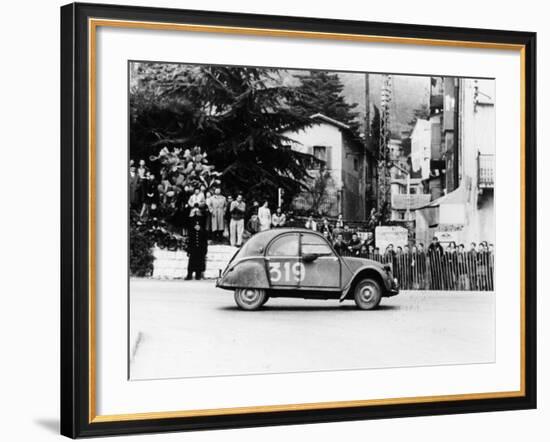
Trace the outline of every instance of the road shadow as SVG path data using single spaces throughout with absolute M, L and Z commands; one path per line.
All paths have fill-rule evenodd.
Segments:
M 43 428 L 53 433 L 58 434 L 59 434 L 60 430 L 60 424 L 58 419 L 50 418 L 39 418 L 41 419 L 36 419 L 35 418 L 34 423 Z
M 323 306 L 315 305 L 309 306 L 275 305 L 265 305 L 255 313 L 281 311 L 309 311 L 313 312 L 330 311 L 354 311 L 361 312 L 355 305 L 331 305 Z M 388 305 L 379 305 L 374 311 L 380 311 L 399 310 L 400 306 Z M 230 311 L 244 311 L 235 305 L 220 307 L 219 310 Z

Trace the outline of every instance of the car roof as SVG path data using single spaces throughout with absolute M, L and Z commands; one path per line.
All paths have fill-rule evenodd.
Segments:
M 305 233 L 314 234 L 321 237 L 324 237 L 317 232 L 304 228 L 276 228 L 256 233 L 244 244 L 239 252 L 239 257 L 259 255 L 263 253 L 268 243 L 276 237 L 288 233 Z

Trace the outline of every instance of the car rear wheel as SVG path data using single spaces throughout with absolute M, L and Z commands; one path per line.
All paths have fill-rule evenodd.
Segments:
M 241 309 L 248 310 L 256 310 L 260 308 L 266 301 L 267 296 L 265 290 L 259 289 L 246 288 L 244 289 L 236 289 L 234 297 L 236 303 Z
M 367 278 L 358 282 L 354 290 L 354 299 L 356 304 L 359 309 L 366 310 L 371 310 L 377 307 L 381 300 L 382 295 L 382 291 L 380 285 L 376 280 Z

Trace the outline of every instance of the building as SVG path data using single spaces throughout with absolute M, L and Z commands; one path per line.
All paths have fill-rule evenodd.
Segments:
M 424 158 L 426 155 L 425 149 L 430 149 L 430 141 L 429 122 L 425 120 L 418 120 L 410 137 L 400 140 L 391 139 L 388 144 L 390 158 L 392 165 L 390 170 L 391 182 L 390 186 L 391 208 L 390 220 L 394 222 L 400 222 L 407 223 L 414 221 L 415 215 L 413 211 L 423 206 L 430 201 L 430 195 L 423 195 L 423 190 L 422 181 L 420 177 L 422 168 L 418 166 L 416 174 L 413 168 L 413 143 L 416 144 L 415 148 L 423 152 L 414 152 Z M 427 167 L 429 168 L 429 153 L 428 151 Z M 422 126 L 426 126 L 427 130 L 422 129 Z
M 483 240 L 494 243 L 495 235 L 494 200 L 495 113 L 494 102 L 495 85 L 493 80 L 459 79 L 452 79 L 453 81 L 444 101 L 449 103 L 449 108 L 445 107 L 443 113 L 447 112 L 448 117 L 446 121 L 444 115 L 441 133 L 441 142 L 443 146 L 445 166 L 442 194 L 416 213 L 416 240 L 427 243 L 434 235 L 449 241 L 453 240 L 458 243 L 479 242 Z M 431 170 L 433 174 L 433 159 Z
M 429 203 L 431 199 L 429 194 L 424 194 L 421 178 L 413 178 L 407 177 L 405 178 L 398 178 L 392 179 L 391 186 L 391 221 L 398 222 L 410 222 L 415 221 L 415 211 Z
M 427 180 L 430 176 L 431 146 L 431 142 L 432 132 L 431 128 L 432 124 L 429 120 L 418 119 L 410 136 L 411 140 L 411 165 L 412 171 L 418 173 L 422 180 Z
M 346 220 L 366 220 L 366 201 L 367 185 L 366 178 L 367 170 L 372 170 L 371 163 L 372 159 L 365 148 L 364 143 L 354 137 L 347 125 L 321 114 L 316 114 L 311 117 L 315 124 L 298 131 L 283 134 L 293 141 L 290 147 L 294 150 L 314 156 L 318 161 L 312 162 L 311 167 L 308 171 L 312 178 L 308 185 L 309 190 L 303 192 L 294 198 L 293 204 L 294 210 L 306 212 L 314 212 L 320 215 L 336 216 L 341 212 Z

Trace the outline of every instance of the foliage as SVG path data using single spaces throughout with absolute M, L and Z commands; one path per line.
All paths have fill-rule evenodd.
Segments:
M 207 155 L 212 165 L 220 171 L 225 192 L 233 193 L 244 192 L 248 199 L 258 198 L 275 200 L 278 187 L 283 188 L 287 195 L 295 195 L 303 186 L 302 182 L 308 177 L 306 167 L 312 156 L 289 149 L 291 141 L 284 133 L 297 130 L 311 124 L 310 120 L 290 107 L 288 103 L 295 99 L 295 88 L 283 86 L 277 69 L 237 67 L 203 66 L 192 66 L 172 64 L 140 63 L 133 66 L 135 81 L 130 93 L 131 123 L 131 156 L 136 159 L 156 155 L 162 148 L 175 146 L 187 148 L 200 146 Z
M 152 251 L 155 246 L 162 249 L 177 250 L 186 250 L 186 245 L 183 237 L 170 231 L 166 222 L 161 218 L 150 212 L 146 217 L 141 217 L 133 210 L 130 215 L 130 275 L 140 277 L 152 275 L 154 258 Z
M 149 276 L 152 274 L 154 257 L 152 253 L 152 249 L 154 245 L 153 236 L 149 234 L 148 230 L 145 226 L 138 224 L 139 219 L 136 215 L 130 217 L 130 272 L 131 276 Z
M 377 159 L 378 157 L 380 142 L 380 129 L 381 119 L 380 112 L 377 106 L 374 105 L 373 108 L 374 111 L 371 126 L 369 142 L 369 149 L 374 153 Z
M 310 203 L 310 212 L 320 215 L 327 215 L 323 209 L 323 204 L 327 196 L 327 187 L 331 178 L 330 174 L 327 170 L 321 169 L 318 175 L 312 179 L 308 188 L 303 194 Z
M 146 276 L 151 274 L 153 263 L 152 247 L 156 246 L 173 250 L 185 249 L 184 237 L 172 231 L 182 227 L 181 214 L 187 198 L 186 186 L 196 188 L 203 185 L 207 188 L 220 185 L 219 175 L 208 162 L 207 156 L 203 154 L 200 148 L 186 149 L 177 148 L 171 149 L 163 147 L 157 156 L 151 156 L 149 164 L 156 166 L 160 179 L 154 177 L 154 184 L 158 197 L 155 202 L 147 205 L 143 213 L 131 212 L 130 233 L 130 264 L 131 274 L 135 276 Z
M 295 75 L 301 82 L 297 89 L 297 93 L 291 104 L 295 111 L 304 116 L 310 116 L 314 114 L 319 113 L 339 121 L 349 126 L 354 135 L 358 137 L 359 129 L 359 124 L 357 120 L 358 113 L 353 111 L 357 107 L 357 103 L 349 104 L 345 99 L 342 94 L 344 87 L 337 74 L 332 74 L 325 71 L 310 71 L 305 75 Z
M 384 153 L 380 152 L 381 133 L 380 129 L 381 119 L 381 115 L 378 107 L 373 105 L 374 113 L 371 124 L 371 128 L 369 142 L 369 147 L 379 165 L 378 170 L 379 175 L 381 170 L 380 165 L 380 161 L 389 156 L 389 151 L 388 147 Z M 372 209 L 368 222 L 368 229 L 373 230 L 378 225 L 389 225 L 391 217 L 391 206 L 387 200 L 381 207 L 377 207 Z M 380 186 L 378 186 L 377 192 L 381 192 Z M 381 202 L 379 198 L 378 203 Z
M 210 165 L 206 153 L 203 153 L 200 147 L 196 146 L 191 149 L 174 148 L 170 149 L 164 146 L 157 156 L 150 156 L 148 159 L 154 163 L 157 162 L 159 167 L 161 180 L 158 186 L 160 209 L 162 210 L 178 209 L 188 201 L 181 201 L 180 197 L 186 198 L 185 188 L 195 189 L 204 186 L 207 190 L 221 185 L 220 177 L 221 173 L 214 171 L 214 166 Z

